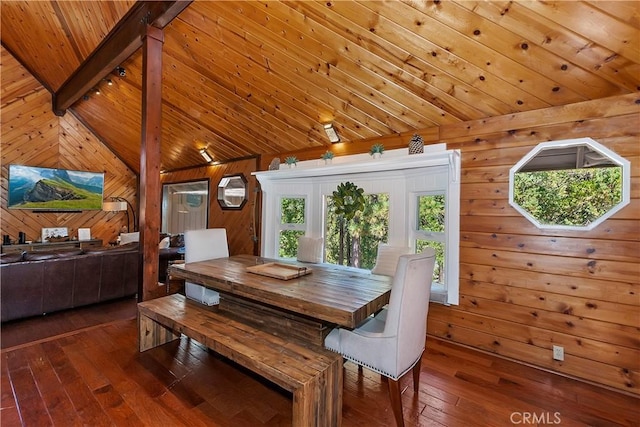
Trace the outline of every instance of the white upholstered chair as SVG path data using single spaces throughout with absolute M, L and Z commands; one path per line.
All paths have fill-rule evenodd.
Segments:
M 378 246 L 378 250 L 375 264 L 371 271 L 372 274 L 384 275 L 393 277 L 395 273 L 399 257 L 403 255 L 412 253 L 410 247 L 394 246 L 384 243 L 380 243 Z
M 323 237 L 317 238 L 303 236 L 298 237 L 297 260 L 302 262 L 321 263 L 323 262 L 323 251 L 322 253 Z
M 185 263 L 196 262 L 212 259 L 228 257 L 229 253 L 226 229 L 222 228 L 190 230 L 184 232 L 185 250 Z M 186 297 L 209 306 L 219 304 L 220 297 L 218 292 L 200 285 L 189 282 L 185 282 L 185 291 Z
M 414 391 L 418 393 L 421 356 L 425 348 L 426 336 L 426 326 L 432 278 L 435 261 L 435 251 L 431 248 L 425 248 L 421 254 L 400 256 L 394 278 L 386 318 L 382 320 L 376 316 L 370 317 L 362 324 L 353 330 L 339 328 L 333 329 L 325 339 L 325 347 L 341 354 L 346 359 L 379 373 L 388 378 L 389 392 L 395 419 L 398 426 L 404 426 L 399 381 L 408 371 L 413 371 Z

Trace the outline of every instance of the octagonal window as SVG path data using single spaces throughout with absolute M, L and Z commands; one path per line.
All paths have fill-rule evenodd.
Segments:
M 549 228 L 579 230 L 591 230 L 630 202 L 630 162 L 590 138 L 546 142 L 538 145 L 510 169 L 509 194 L 509 204 L 539 228 Z

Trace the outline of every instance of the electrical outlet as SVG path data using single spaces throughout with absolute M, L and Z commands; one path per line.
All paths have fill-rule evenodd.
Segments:
M 561 346 L 559 346 L 553 345 L 553 358 L 554 360 L 563 361 L 564 359 L 564 348 Z

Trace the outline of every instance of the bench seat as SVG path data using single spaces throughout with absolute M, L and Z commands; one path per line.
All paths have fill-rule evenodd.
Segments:
M 273 335 L 256 327 L 234 319 L 219 311 L 214 311 L 187 300 L 183 295 L 176 294 L 138 303 L 139 349 L 142 352 L 179 338 L 183 334 L 201 343 L 210 349 L 293 393 L 293 426 L 340 426 L 342 417 L 342 357 L 323 348 Z

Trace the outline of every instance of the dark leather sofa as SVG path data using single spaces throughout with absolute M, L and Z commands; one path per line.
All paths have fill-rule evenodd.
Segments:
M 168 247 L 170 248 L 159 249 L 159 259 L 158 282 L 166 283 L 168 279 L 167 272 L 170 262 L 178 260 L 184 259 L 184 253 L 183 248 L 179 247 Z
M 136 294 L 138 290 L 138 243 L 111 248 L 59 250 L 3 254 L 0 258 L 0 318 L 2 322 L 33 316 L 119 298 Z

